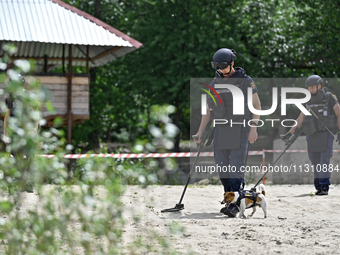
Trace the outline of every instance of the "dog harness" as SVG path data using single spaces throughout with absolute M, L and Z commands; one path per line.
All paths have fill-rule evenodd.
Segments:
M 253 204 L 249 207 L 253 207 L 257 205 L 256 204 L 258 194 L 256 192 L 252 192 L 244 190 L 240 191 L 239 192 L 239 197 L 236 202 L 236 204 L 239 208 L 240 206 L 241 200 L 245 198 L 247 198 L 253 200 Z

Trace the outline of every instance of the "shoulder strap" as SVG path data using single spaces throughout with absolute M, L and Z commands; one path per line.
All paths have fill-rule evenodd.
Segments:
M 247 88 L 244 88 L 245 83 L 248 79 L 248 75 L 246 74 L 244 74 L 244 76 L 238 80 L 236 84 L 240 85 L 238 86 L 244 93 L 246 89 Z
M 241 200 L 245 197 L 244 191 L 239 191 L 239 196 L 236 202 L 236 204 L 239 208 Z
M 332 93 L 327 91 L 325 94 L 325 103 L 327 107 L 328 107 L 330 96 L 331 98 L 333 94 Z

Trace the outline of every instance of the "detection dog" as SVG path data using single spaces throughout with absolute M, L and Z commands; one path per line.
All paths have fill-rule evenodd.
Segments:
M 230 192 L 226 192 L 224 195 L 224 201 L 227 207 L 230 203 L 234 203 L 239 207 L 240 211 L 239 218 L 246 218 L 245 214 L 244 216 L 245 209 L 252 207 L 254 211 L 247 217 L 252 217 L 253 215 L 256 211 L 256 206 L 257 206 L 261 207 L 264 213 L 264 218 L 268 217 L 267 216 L 267 204 L 265 196 L 265 188 L 263 184 L 259 185 L 259 192 L 255 193 L 252 193 L 248 191 Z

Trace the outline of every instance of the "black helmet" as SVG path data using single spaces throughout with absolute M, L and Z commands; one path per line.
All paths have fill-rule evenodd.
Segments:
M 213 57 L 213 61 L 211 63 L 212 68 L 216 70 L 219 69 L 223 70 L 224 69 L 228 67 L 236 58 L 237 54 L 235 50 L 233 49 L 221 48 L 223 49 L 220 49 L 215 53 Z
M 309 76 L 306 80 L 305 85 L 307 88 L 313 86 L 321 84 L 322 87 L 323 85 L 323 81 L 321 77 L 317 75 L 313 75 Z
M 26 81 L 23 75 L 19 74 L 18 75 L 18 79 L 15 79 L 16 81 L 21 83 L 22 85 L 26 85 Z M 14 80 L 10 77 L 9 76 L 8 82 L 13 82 Z
M 19 74 L 18 75 L 18 76 L 20 80 L 20 81 L 24 86 L 26 83 L 26 81 L 23 75 Z

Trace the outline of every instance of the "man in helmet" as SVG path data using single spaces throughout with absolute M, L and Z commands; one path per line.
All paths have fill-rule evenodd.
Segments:
M 248 108 L 247 101 L 248 88 L 252 88 L 252 99 L 254 108 L 261 111 L 261 105 L 257 92 L 257 88 L 251 77 L 246 74 L 245 70 L 239 67 L 234 68 L 234 61 L 237 55 L 236 51 L 232 49 L 221 48 L 215 53 L 211 64 L 213 69 L 216 70 L 215 77 L 209 86 L 214 88 L 216 84 L 230 84 L 235 86 L 242 90 L 244 97 L 245 112 L 244 115 L 233 115 L 232 102 L 233 98 L 229 90 L 223 89 L 215 89 L 222 98 L 225 112 L 220 119 L 227 119 L 228 123 L 224 125 L 215 125 L 214 138 L 214 154 L 216 165 L 222 168 L 227 167 L 232 171 L 223 172 L 219 172 L 219 176 L 225 192 L 242 190 L 244 187 L 244 172 L 240 171 L 241 166 L 245 164 L 246 156 L 248 148 L 248 143 L 253 143 L 258 139 L 257 130 L 257 125 L 259 116 L 251 113 Z M 213 103 L 208 100 L 206 115 L 202 115 L 201 123 L 197 135 L 197 142 L 200 143 L 203 131 L 211 118 L 215 118 Z M 221 212 L 231 217 L 235 217 L 238 211 L 237 205 L 221 208 Z M 249 125 L 249 120 L 253 120 Z M 232 122 L 236 124 L 231 125 Z
M 18 102 L 14 99 L 15 97 L 15 95 L 11 94 L 9 94 L 9 96 L 5 98 L 5 103 L 7 107 L 7 109 L 4 120 L 4 135 L 7 136 L 7 130 L 8 124 L 10 117 L 15 117 L 16 103 Z M 20 74 L 18 74 L 18 81 L 23 87 L 27 84 L 25 78 Z M 8 82 L 12 81 L 11 80 L 10 78 Z
M 331 173 L 329 169 L 330 160 L 333 154 L 333 142 L 335 134 L 337 134 L 337 141 L 340 137 L 338 131 L 340 128 L 340 107 L 336 96 L 329 92 L 327 92 L 322 88 L 323 84 L 323 81 L 321 77 L 317 75 L 311 75 L 306 80 L 305 84 L 311 94 L 311 100 L 305 104 L 306 108 L 310 110 L 312 116 L 306 116 L 301 112 L 297 120 L 296 119 L 297 125 L 289 130 L 289 132 L 281 136 L 283 141 L 287 141 L 297 130 L 302 128 L 304 133 L 306 134 L 308 155 L 313 165 L 314 177 L 314 185 L 316 189 L 316 195 L 328 195 Z
M 5 101 L 7 108 L 4 120 L 4 134 L 6 137 L 8 136 L 7 131 L 8 126 L 10 118 L 15 117 L 18 109 L 16 107 L 19 100 L 16 96 L 11 93 L 9 96 L 5 98 Z M 18 80 L 14 81 L 10 79 L 9 82 L 17 82 L 21 84 L 23 88 L 27 84 L 25 78 L 20 73 L 18 76 Z M 21 157 L 26 153 L 20 149 L 18 150 L 12 150 L 11 153 L 13 156 L 22 158 Z M 33 193 L 33 187 L 31 184 L 27 183 L 26 182 L 26 187 L 25 185 L 24 190 L 30 193 Z M 37 132 L 38 128 L 38 122 L 35 122 L 35 132 Z M 25 177 L 25 173 L 27 172 L 27 168 L 24 172 L 23 177 Z

